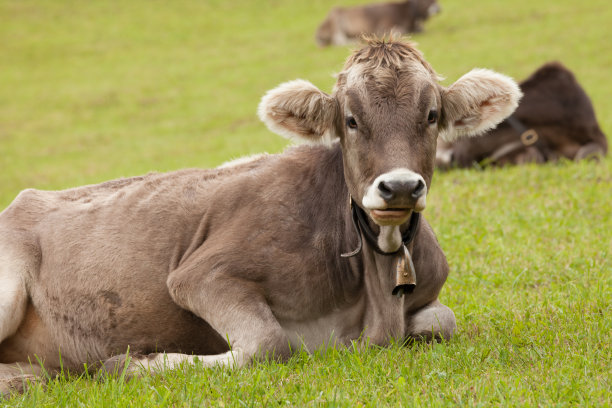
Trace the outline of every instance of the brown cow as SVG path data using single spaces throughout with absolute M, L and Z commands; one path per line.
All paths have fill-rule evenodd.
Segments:
M 185 361 L 193 363 L 195 356 L 205 365 L 243 365 L 264 355 L 287 358 L 301 344 L 311 350 L 330 344 L 388 344 L 390 340 L 424 336 L 450 338 L 456 326 L 453 312 L 437 300 L 448 273 L 447 262 L 430 226 L 421 216 L 434 171 L 436 142 L 439 133 L 467 135 L 493 127 L 515 109 L 521 94 L 515 81 L 488 70 L 471 71 L 447 89 L 438 84 L 435 72 L 410 43 L 374 40 L 349 58 L 330 96 L 303 79 L 285 83 L 265 95 L 258 110 L 261 118 L 274 132 L 316 143 L 293 147 L 282 153 L 241 160 L 210 170 L 193 169 L 118 180 L 61 191 L 24 190 L 0 216 L 0 380 L 4 392 L 40 370 L 26 362 L 41 360 L 50 371 L 62 365 L 78 371 L 84 364 L 105 360 L 108 368 L 122 366 L 128 345 L 135 354 L 127 370 L 170 367 Z
M 562 157 L 577 161 L 586 158 L 605 156 L 608 150 L 607 139 L 598 124 L 591 101 L 572 73 L 558 61 L 544 64 L 527 79 L 520 84 L 524 96 L 515 113 L 500 124 L 497 128 L 477 137 L 450 142 L 439 141 L 437 155 L 437 165 L 442 168 L 493 165 L 520 164 L 532 162 L 539 163 L 556 160 Z
M 406 0 L 401 2 L 392 2 L 351 7 L 337 7 L 332 9 L 317 30 L 315 38 L 318 46 L 339 45 L 345 45 L 356 41 L 364 34 L 382 35 L 393 32 L 403 34 L 422 31 L 424 22 L 430 17 L 440 12 L 441 8 L 436 0 Z

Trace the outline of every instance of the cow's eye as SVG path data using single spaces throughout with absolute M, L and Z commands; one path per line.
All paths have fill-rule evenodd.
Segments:
M 437 110 L 433 109 L 429 111 L 429 112 L 427 120 L 429 124 L 433 124 L 437 122 L 438 118 L 438 114 Z
M 351 129 L 357 129 L 357 123 L 354 117 L 350 116 L 348 118 L 347 116 L 346 123 L 347 127 Z

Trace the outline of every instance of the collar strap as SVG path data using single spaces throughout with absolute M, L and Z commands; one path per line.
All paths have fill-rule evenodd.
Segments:
M 511 141 L 502 145 L 498 148 L 490 155 L 478 163 L 478 167 L 484 167 L 498 161 L 502 158 L 532 145 L 534 145 L 544 154 L 543 144 L 537 132 L 534 128 L 527 128 L 516 116 L 512 115 L 505 120 L 519 136 L 518 140 Z
M 523 123 L 523 122 L 518 119 L 515 115 L 510 115 L 510 116 L 506 118 L 506 121 L 518 134 L 522 134 L 528 130 L 530 130 Z
M 372 230 L 367 220 L 367 216 L 364 210 L 359 207 L 351 197 L 351 207 L 353 224 L 359 239 L 358 247 L 354 250 L 350 252 L 341 254 L 341 257 L 351 257 L 357 255 L 362 249 L 362 243 L 361 236 L 362 234 L 373 249 L 378 253 L 384 255 L 395 255 L 403 249 L 402 246 L 407 246 L 412 242 L 416 235 L 420 218 L 420 213 L 412 212 L 408 228 L 402 235 L 402 241 L 403 245 L 395 251 L 391 252 L 384 252 L 378 245 L 378 240 L 376 235 Z
M 542 145 L 542 141 L 539 137 L 537 131 L 533 128 L 529 128 L 524 125 L 515 115 L 512 115 L 505 120 L 510 124 L 510 125 L 520 136 L 519 138 L 522 145 L 526 147 L 535 144 Z

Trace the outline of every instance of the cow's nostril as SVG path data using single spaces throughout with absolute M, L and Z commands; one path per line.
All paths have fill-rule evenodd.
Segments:
M 412 195 L 413 198 L 418 198 L 423 195 L 423 194 L 425 190 L 425 183 L 422 181 L 424 180 L 418 180 L 417 184 L 413 191 L 411 195 Z
M 385 200 L 389 200 L 393 198 L 394 194 L 391 185 L 390 185 L 384 181 L 381 181 L 378 186 L 379 193 L 381 197 Z
M 403 206 L 408 205 L 410 200 L 416 200 L 423 196 L 427 190 L 425 182 L 422 178 L 415 178 L 408 180 L 386 180 L 378 182 L 378 195 L 391 206 L 396 205 Z

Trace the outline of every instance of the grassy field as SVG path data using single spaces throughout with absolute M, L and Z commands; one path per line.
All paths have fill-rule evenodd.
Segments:
M 262 363 L 237 371 L 188 368 L 127 382 L 115 378 L 103 381 L 66 375 L 5 402 L 8 406 L 205 406 L 318 405 L 341 406 L 551 405 L 610 406 L 612 402 L 612 207 L 612 158 L 599 163 L 564 163 L 486 171 L 466 170 L 437 174 L 425 213 L 448 257 L 452 272 L 440 298 L 456 312 L 459 334 L 447 344 L 378 347 L 359 352 L 342 350 L 299 354 L 285 365 Z M 267 131 L 254 114 L 261 95 L 278 83 L 295 78 L 305 78 L 328 91 L 349 50 L 343 47 L 320 49 L 314 44 L 314 30 L 333 3 L 322 1 L 128 1 L 0 1 L 0 210 L 23 188 L 58 189 L 125 176 L 190 167 L 209 167 L 249 153 L 282 151 L 287 142 Z M 573 1 L 567 0 L 440 0 L 444 11 L 427 24 L 425 33 L 413 37 L 434 67 L 450 83 L 475 66 L 493 68 L 522 80 L 545 61 L 558 60 L 573 70 L 593 101 L 603 132 L 612 136 L 612 28 L 612 7 L 608 0 Z

